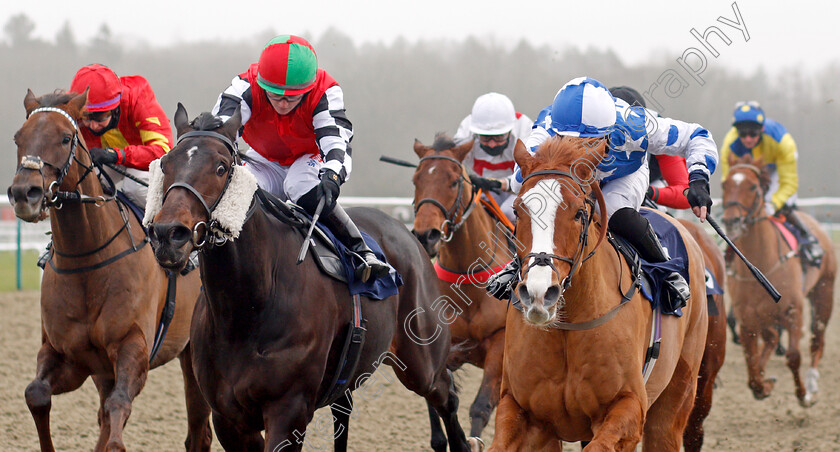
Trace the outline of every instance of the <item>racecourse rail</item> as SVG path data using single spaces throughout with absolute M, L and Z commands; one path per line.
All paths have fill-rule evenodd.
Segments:
M 33 224 L 24 222 L 16 218 L 7 195 L 0 195 L 0 252 L 16 252 L 18 265 L 20 266 L 20 253 L 25 250 L 44 250 L 49 241 L 50 224 L 48 220 Z M 838 231 L 840 231 L 840 197 L 815 197 L 811 198 L 800 198 L 796 204 L 803 210 L 815 216 L 827 230 L 834 240 L 838 242 Z M 406 197 L 362 197 L 342 196 L 340 199 L 343 206 L 366 206 L 380 208 L 409 226 L 413 220 L 413 199 Z M 719 199 L 715 199 L 714 215 L 722 216 Z M 687 211 L 679 211 L 674 215 L 681 218 L 689 218 L 691 214 Z M 708 228 L 710 233 L 714 235 L 713 229 Z

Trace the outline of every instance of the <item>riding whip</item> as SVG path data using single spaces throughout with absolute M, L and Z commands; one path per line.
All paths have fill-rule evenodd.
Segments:
M 113 164 L 106 163 L 105 166 L 114 171 L 146 187 L 150 185 L 145 181 L 137 177 L 132 175 L 123 169 Z
M 379 160 L 384 162 L 393 164 L 401 166 L 416 168 L 418 165 L 407 161 L 386 156 L 382 155 L 384 156 L 380 156 Z
M 298 265 L 303 261 L 307 253 L 313 231 L 322 211 L 325 204 L 325 197 L 321 197 L 314 213 L 310 227 L 306 235 L 296 263 Z
M 769 281 L 762 272 L 753 265 L 747 259 L 722 230 L 712 215 L 707 213 L 707 219 L 709 223 L 723 240 L 729 245 L 744 263 L 756 279 L 765 289 L 777 304 L 782 296 L 778 291 Z

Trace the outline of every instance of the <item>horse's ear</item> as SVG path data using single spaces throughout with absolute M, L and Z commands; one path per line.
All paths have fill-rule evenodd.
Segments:
M 535 161 L 534 157 L 529 153 L 525 145 L 521 140 L 517 139 L 514 151 L 514 158 L 516 162 L 519 166 L 522 174 L 524 176 L 530 173 L 533 165 Z
M 236 139 L 238 131 L 241 126 L 241 110 L 240 106 L 237 106 L 236 110 L 232 116 L 227 120 L 219 131 L 221 133 L 227 136 L 232 140 Z
M 31 111 L 41 105 L 38 99 L 30 89 L 28 89 L 24 101 L 25 110 L 28 117 Z
M 424 145 L 417 139 L 416 138 L 413 147 L 414 151 L 419 158 L 423 158 L 429 151 L 431 148 L 428 147 Z
M 71 115 L 77 117 L 81 117 L 82 112 L 87 102 L 89 87 L 82 93 L 77 95 L 70 100 L 67 104 L 67 108 Z
M 186 132 L 186 129 L 190 127 L 189 122 L 188 115 L 186 110 L 182 103 L 178 102 L 176 112 L 174 116 L 174 124 L 175 124 L 178 136 L 179 136 Z
M 728 163 L 730 167 L 731 167 L 737 164 L 739 159 L 738 158 L 734 153 L 730 152 L 728 156 Z
M 763 170 L 766 168 L 766 165 L 764 164 L 763 159 L 759 156 L 752 158 L 752 164 L 757 167 Z
M 452 151 L 454 155 L 457 160 L 462 162 L 468 153 L 473 149 L 474 145 L 474 140 L 465 143 L 459 146 L 455 147 Z

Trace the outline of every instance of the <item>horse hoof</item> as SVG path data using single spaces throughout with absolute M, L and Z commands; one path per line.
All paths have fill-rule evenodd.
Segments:
M 485 444 L 483 440 L 479 437 L 471 437 L 467 440 L 470 447 L 470 452 L 482 452 L 485 448 Z
M 817 401 L 815 393 L 807 392 L 803 398 L 799 400 L 800 405 L 805 408 L 809 408 L 815 405 Z

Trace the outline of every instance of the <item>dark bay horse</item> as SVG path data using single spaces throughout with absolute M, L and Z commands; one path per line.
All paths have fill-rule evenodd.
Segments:
M 701 450 L 704 437 L 703 423 L 711 409 L 716 377 L 724 362 L 726 347 L 726 313 L 723 294 L 711 295 L 714 312 L 709 305 L 708 328 L 705 348 L 698 376 L 695 400 L 683 437 L 685 452 L 697 452 Z M 709 234 L 704 231 L 696 221 L 678 220 L 691 235 L 702 250 L 706 268 L 710 271 L 721 287 L 725 287 L 725 266 L 723 253 Z
M 545 142 L 532 157 L 520 142 L 515 149 L 515 157 L 525 179 L 515 206 L 519 219 L 516 236 L 527 249 L 518 252 L 522 261 L 521 281 L 514 290 L 523 311 L 508 310 L 501 398 L 497 411 L 495 437 L 490 451 L 562 451 L 562 441 L 589 441 L 585 451 L 633 451 L 644 435 L 643 451 L 677 451 L 681 448 L 684 430 L 694 403 L 697 375 L 702 359 L 708 326 L 702 251 L 680 223 L 669 219 L 681 233 L 688 255 L 691 296 L 680 317 L 662 315 L 660 326 L 661 347 L 659 357 L 645 382 L 643 366 L 656 318 L 649 302 L 634 290 L 630 269 L 617 251 L 604 244 L 605 231 L 591 197 L 592 192 L 604 211 L 603 197 L 593 175 L 595 166 L 607 155 L 604 141 L 557 136 Z
M 178 277 L 175 311 L 163 344 L 150 364 L 150 352 L 167 294 L 167 274 L 157 263 L 140 224 L 131 212 L 103 190 L 77 126 L 88 95 L 58 92 L 38 98 L 29 90 L 24 101 L 27 119 L 15 135 L 19 166 L 8 194 L 17 216 L 30 223 L 50 216 L 53 245 L 53 260 L 45 267 L 41 288 L 42 345 L 38 354 L 36 376 L 25 390 L 26 402 L 34 418 L 42 451 L 54 451 L 49 422 L 51 396 L 75 390 L 91 375 L 100 395 L 99 423 L 100 433 L 95 450 L 124 451 L 122 432 L 131 411 L 131 403 L 144 386 L 149 369 L 160 366 L 176 357 L 180 359 L 185 383 L 189 428 L 186 446 L 190 451 L 209 450 L 212 435 L 209 423 L 209 408 L 199 392 L 190 363 L 189 333 L 191 316 L 201 287 L 198 272 Z
M 181 268 L 193 249 L 199 248 L 204 293 L 195 310 L 192 326 L 193 366 L 200 388 L 211 406 L 217 437 L 226 450 L 257 451 L 301 450 L 306 429 L 319 405 L 329 404 L 335 417 L 336 450 L 345 450 L 352 391 L 368 379 L 382 362 L 391 365 L 402 384 L 426 399 L 443 419 L 452 451 L 470 451 L 470 447 L 457 419 L 458 400 L 451 377 L 445 366 L 450 344 L 448 329 L 438 319 L 446 305 L 435 305 L 440 295 L 431 263 L 419 243 L 401 223 L 375 209 L 348 209 L 356 224 L 379 242 L 389 261 L 402 276 L 404 283 L 397 295 L 378 301 L 361 298 L 360 314 L 366 319 L 367 331 L 358 365 L 349 380 L 353 383 L 340 398 L 321 402 L 321 397 L 330 390 L 354 308 L 347 286 L 322 274 L 311 257 L 295 265 L 303 241 L 301 231 L 265 211 L 255 195 L 256 182 L 246 168 L 239 165 L 234 141 L 241 123 L 239 112 L 224 123 L 206 112 L 191 122 L 180 103 L 174 120 L 179 136 L 178 144 L 160 162 L 161 178 L 160 189 L 151 186 L 149 197 L 158 196 L 161 202 L 152 227 L 156 256 L 163 267 Z M 220 243 L 213 238 L 229 233 L 214 227 L 215 205 L 242 206 L 240 219 L 230 223 L 237 232 Z
M 471 425 L 470 436 L 480 436 L 499 400 L 505 330 L 506 304 L 490 296 L 485 290 L 487 278 L 513 258 L 510 247 L 513 242 L 510 232 L 496 219 L 480 206 L 474 189 L 462 164 L 463 159 L 472 148 L 472 141 L 457 147 L 446 135 L 438 135 L 432 148 L 415 141 L 414 150 L 421 160 L 413 176 L 415 213 L 414 232 L 431 257 L 439 257 L 436 264 L 445 275 L 439 282 L 442 291 L 457 307 L 457 316 L 453 316 L 451 326 L 453 348 L 449 358 L 449 368 L 455 370 L 467 362 L 483 369 L 484 373 L 479 391 L 470 409 Z
M 756 399 L 763 399 L 769 396 L 775 384 L 775 378 L 763 378 L 766 364 L 779 341 L 779 327 L 790 332 L 786 354 L 787 364 L 793 375 L 796 396 L 802 406 L 808 407 L 816 402 L 819 374 L 817 367 L 822 356 L 825 343 L 825 330 L 832 311 L 837 259 L 831 240 L 815 219 L 801 211 L 797 213 L 818 239 L 825 254 L 820 268 L 809 266 L 807 272 L 803 272 L 800 258 L 785 241 L 764 210 L 764 197 L 770 184 L 770 175 L 763 163 L 749 154 L 739 159 L 733 155 L 729 162 L 731 166 L 727 179 L 723 181 L 724 222 L 733 241 L 753 265 L 761 270 L 782 295 L 779 303 L 774 303 L 739 259 L 734 261 L 734 275 L 728 279 L 728 288 L 734 313 L 740 328 L 740 337 L 747 364 L 750 388 Z M 810 354 L 811 364 L 804 384 L 800 374 L 801 357 L 798 344 L 802 336 L 804 298 L 808 296 L 812 310 Z

